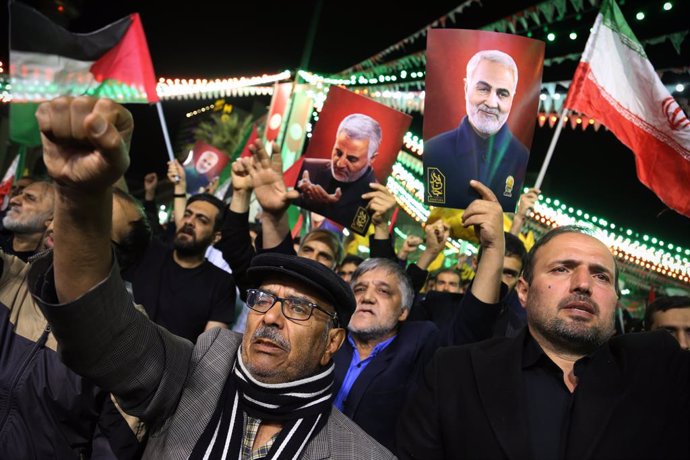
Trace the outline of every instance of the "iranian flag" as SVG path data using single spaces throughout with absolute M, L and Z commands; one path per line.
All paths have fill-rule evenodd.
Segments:
M 122 103 L 137 103 L 158 102 L 155 76 L 143 28 L 138 14 L 132 14 L 92 33 L 74 34 L 59 26 L 32 8 L 15 1 L 10 3 L 10 76 L 12 91 L 12 102 L 37 102 L 64 95 L 89 95 L 110 98 Z
M 641 44 L 631 30 L 614 0 L 604 0 L 572 82 L 566 102 L 565 107 L 597 119 L 617 136 L 636 156 L 637 173 L 641 182 L 650 189 L 669 207 L 690 218 L 690 121 L 662 83 L 650 62 Z

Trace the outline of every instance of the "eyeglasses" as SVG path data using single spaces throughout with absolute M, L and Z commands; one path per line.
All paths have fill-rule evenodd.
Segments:
M 336 313 L 330 313 L 325 310 L 314 303 L 299 299 L 282 298 L 266 292 L 256 289 L 247 289 L 247 299 L 246 303 L 249 308 L 259 313 L 264 314 L 268 312 L 277 302 L 281 302 L 281 311 L 286 318 L 296 321 L 306 321 L 311 317 L 314 309 L 320 310 L 333 320 L 334 324 L 338 326 L 338 317 Z

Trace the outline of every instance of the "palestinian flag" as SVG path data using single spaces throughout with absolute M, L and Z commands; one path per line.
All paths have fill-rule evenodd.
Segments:
M 12 102 L 34 102 L 48 100 L 61 95 L 88 95 L 110 98 L 122 103 L 137 103 L 158 102 L 155 76 L 143 28 L 138 14 L 132 14 L 95 32 L 84 34 L 74 34 L 54 23 L 34 9 L 15 1 L 10 3 L 10 74 L 12 93 Z
M 638 179 L 656 194 L 666 205 L 680 213 L 690 217 L 690 121 L 661 81 L 650 62 L 641 44 L 631 30 L 614 0 L 604 0 L 576 72 L 565 103 L 565 107 L 595 118 L 615 134 L 617 138 L 635 153 Z

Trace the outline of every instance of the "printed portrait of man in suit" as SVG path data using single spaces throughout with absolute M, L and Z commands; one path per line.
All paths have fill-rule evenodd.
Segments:
M 371 161 L 377 156 L 382 139 L 382 130 L 378 121 L 367 115 L 353 112 L 342 120 L 336 132 L 330 159 L 316 158 L 306 158 L 303 162 L 295 187 L 302 195 L 294 204 L 318 213 L 338 223 L 351 228 L 359 233 L 365 232 L 369 225 L 370 217 L 366 212 L 366 200 L 361 199 L 361 195 L 370 191 L 369 183 L 377 182 Z
M 504 208 L 514 208 L 519 191 L 513 189 L 518 178 L 520 183 L 524 174 L 529 156 L 529 151 L 512 133 L 506 123 L 509 117 L 518 82 L 518 67 L 511 56 L 499 50 L 483 50 L 476 53 L 467 63 L 464 87 L 466 114 L 456 128 L 437 135 L 424 143 L 424 157 L 427 200 L 429 204 L 462 208 L 474 198 L 467 196 L 469 180 L 476 179 L 493 189 Z M 454 179 L 447 180 L 450 171 Z M 439 188 L 443 183 L 445 190 Z

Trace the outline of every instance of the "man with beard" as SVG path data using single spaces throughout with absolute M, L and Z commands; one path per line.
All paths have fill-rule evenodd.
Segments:
M 10 200 L 10 207 L 2 222 L 6 233 L 0 236 L 0 247 L 8 254 L 15 255 L 25 262 L 41 248 L 43 236 L 52 218 L 54 202 L 54 189 L 52 183 L 45 181 L 37 181 L 28 185 L 17 195 Z
M 134 459 L 141 457 L 145 432 L 143 424 L 134 417 L 124 417 L 111 400 L 109 393 L 67 367 L 60 361 L 56 340 L 45 317 L 30 294 L 27 280 L 28 264 L 0 250 L 0 341 L 3 345 L 3 365 L 0 374 L 0 392 L 6 395 L 5 419 L 0 425 L 0 457 L 17 459 L 42 458 L 66 458 Z M 111 237 L 120 267 L 140 258 L 151 238 L 151 232 L 141 207 L 131 195 L 115 188 L 113 196 L 112 230 Z M 52 219 L 44 237 L 41 249 L 52 249 L 54 240 Z
M 663 331 L 614 337 L 614 314 L 619 298 L 617 265 L 607 246 L 581 228 L 568 226 L 552 230 L 538 241 L 527 256 L 523 273 L 516 287 L 519 298 L 527 312 L 527 325 L 516 337 L 493 339 L 467 346 L 440 349 L 425 371 L 417 392 L 409 401 L 401 416 L 397 431 L 399 458 L 434 460 L 461 458 L 602 459 L 690 458 L 687 434 L 690 430 L 690 352 L 681 350 L 676 341 Z M 498 309 L 504 250 L 502 225 L 481 226 L 479 236 L 484 251 L 472 287 L 465 296 L 461 306 L 462 310 Z M 464 212 L 464 225 L 484 222 L 498 205 L 491 192 L 481 191 L 482 199 L 474 201 L 472 213 Z
M 429 204 L 464 209 L 476 196 L 469 186 L 469 180 L 475 179 L 488 186 L 496 194 L 503 209 L 513 212 L 520 192 L 517 188 L 523 181 L 529 155 L 528 151 L 512 134 L 506 122 L 510 112 L 518 80 L 518 69 L 512 57 L 498 50 L 484 50 L 477 53 L 468 61 L 464 88 L 467 114 L 457 128 L 438 135 L 424 142 L 424 161 L 426 200 Z
M 349 323 L 347 340 L 334 358 L 336 365 L 336 383 L 339 388 L 334 404 L 379 442 L 396 454 L 395 426 L 405 402 L 415 389 L 422 371 L 441 342 L 441 338 L 447 335 L 462 341 L 466 334 L 462 316 L 458 317 L 457 308 L 438 329 L 432 321 L 410 321 L 410 312 L 414 297 L 414 278 L 421 285 L 424 281 L 419 276 L 436 257 L 446 245 L 449 228 L 441 219 L 425 227 L 426 248 L 417 261 L 416 269 L 405 271 L 393 253 L 392 257 L 368 259 L 361 263 L 352 275 L 351 284 L 358 305 Z M 386 250 L 380 249 L 380 253 L 385 254 Z
M 350 288 L 331 271 L 318 263 L 302 258 L 269 253 L 254 258 L 248 272 L 257 287 L 248 293 L 249 319 L 245 336 L 218 328 L 204 333 L 195 347 L 136 312 L 119 276 L 110 245 L 110 186 L 129 164 L 127 153 L 133 128 L 132 116 L 121 106 L 107 99 L 62 97 L 40 106 L 37 117 L 44 141 L 44 153 L 47 169 L 61 184 L 57 194 L 54 259 L 49 256 L 37 259 L 28 277 L 31 287 L 59 342 L 62 359 L 76 371 L 97 381 L 101 386 L 113 392 L 127 411 L 138 416 L 153 428 L 144 457 L 179 459 L 264 458 L 269 459 L 391 459 L 395 458 L 332 406 L 333 372 L 332 357 L 344 340 L 344 331 L 338 324 L 351 314 L 355 302 Z
M 219 239 L 225 207 L 222 201 L 210 194 L 197 194 L 189 199 L 175 235 L 172 249 L 155 240 L 151 241 L 140 262 L 128 268 L 123 274 L 124 279 L 131 282 L 135 301 L 144 306 L 150 318 L 173 333 L 195 342 L 199 334 L 213 327 L 227 328 L 233 317 L 236 291 L 232 275 L 210 263 L 205 257 L 206 249 Z
M 429 321 L 407 321 L 414 295 L 411 282 L 401 266 L 396 261 L 382 258 L 367 259 L 359 265 L 352 275 L 351 284 L 358 305 L 348 325 L 348 336 L 343 346 L 334 357 L 336 368 L 336 388 L 340 388 L 333 404 L 354 421 L 376 440 L 395 453 L 395 424 L 405 401 L 415 387 L 423 366 L 427 364 L 438 344 L 438 329 Z

